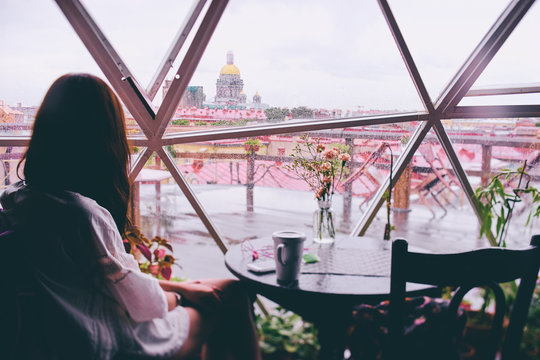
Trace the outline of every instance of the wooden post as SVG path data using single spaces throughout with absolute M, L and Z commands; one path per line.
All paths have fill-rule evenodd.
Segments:
M 343 198 L 343 208 L 342 221 L 339 227 L 345 232 L 349 232 L 351 227 L 351 219 L 352 197 L 352 181 L 344 185 Z M 354 142 L 352 138 L 345 138 L 345 145 L 349 146 L 349 152 L 351 156 L 351 161 L 354 153 Z M 349 165 L 349 172 L 352 173 L 353 171 L 352 165 Z M 352 161 L 349 163 L 352 164 Z
M 254 200 L 254 179 L 255 155 L 255 151 L 251 150 L 251 151 L 248 155 L 248 159 L 246 177 L 247 175 L 246 184 L 246 196 L 247 212 L 253 212 Z
M 398 180 L 394 185 L 393 200 L 393 206 L 394 210 L 409 210 L 410 203 L 411 181 L 411 176 L 412 168 L 410 163 L 409 163 Z
M 130 206 L 129 217 L 133 224 L 134 225 L 139 226 L 141 225 L 140 220 L 140 183 L 139 181 L 135 181 L 132 186 L 131 199 Z
M 491 165 L 492 149 L 492 145 L 484 145 L 483 143 L 482 148 L 482 152 L 481 175 L 481 185 L 483 186 L 487 186 L 490 178 L 491 176 Z

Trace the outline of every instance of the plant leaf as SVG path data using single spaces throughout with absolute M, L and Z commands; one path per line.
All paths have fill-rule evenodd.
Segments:
M 146 245 L 142 244 L 137 244 L 136 246 L 140 251 L 143 256 L 149 261 L 151 262 L 152 260 L 152 255 L 150 251 Z
M 166 248 L 172 252 L 173 250 L 172 246 L 168 243 L 163 243 L 162 245 L 166 247 Z
M 172 270 L 170 266 L 163 266 L 160 271 L 160 272 L 164 279 L 169 280 L 170 280 L 172 272 Z

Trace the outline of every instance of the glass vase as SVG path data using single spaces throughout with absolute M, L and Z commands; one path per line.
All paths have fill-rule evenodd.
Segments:
M 318 209 L 314 211 L 313 218 L 313 238 L 314 242 L 321 244 L 330 244 L 334 243 L 335 239 L 334 215 L 331 206 L 331 200 L 318 200 Z

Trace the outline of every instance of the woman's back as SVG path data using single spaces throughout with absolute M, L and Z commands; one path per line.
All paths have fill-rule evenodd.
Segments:
M 61 192 L 53 195 L 35 191 L 18 183 L 7 189 L 0 199 L 6 217 L 11 225 L 12 235 L 11 250 L 18 261 L 18 269 L 14 285 L 18 303 L 22 328 L 19 350 L 33 357 L 39 354 L 47 358 L 99 358 L 92 348 L 97 339 L 91 339 L 88 329 L 94 326 L 89 304 L 101 302 L 94 294 L 93 276 L 92 251 L 89 242 L 84 242 L 85 214 L 73 193 Z M 82 304 L 88 299 L 87 305 Z
M 186 313 L 182 308 L 166 313 L 166 304 L 157 280 L 139 272 L 132 257 L 124 252 L 118 231 L 111 215 L 94 201 L 79 194 L 66 191 L 48 193 L 24 185 L 20 182 L 10 187 L 0 199 L 6 215 L 12 224 L 20 250 L 24 252 L 27 262 L 26 271 L 37 294 L 36 308 L 29 311 L 36 315 L 47 346 L 67 353 L 62 358 L 73 356 L 80 358 L 109 359 L 123 352 L 132 356 L 141 355 L 158 356 L 177 352 L 187 335 Z M 78 344 L 73 350 L 72 342 Z

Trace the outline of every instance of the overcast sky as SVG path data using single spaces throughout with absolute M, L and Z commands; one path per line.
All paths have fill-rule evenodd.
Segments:
M 226 63 L 226 52 L 231 50 L 244 82 L 244 91 L 250 101 L 257 90 L 265 103 L 274 106 L 307 106 L 317 108 L 418 110 L 421 104 L 379 8 L 375 0 L 348 1 L 280 0 L 231 0 L 190 84 L 202 85 L 209 102 L 215 97 L 215 84 L 221 68 Z M 58 76 L 68 72 L 87 72 L 103 76 L 96 64 L 73 31 L 53 0 L 0 0 L 0 43 L 2 47 L 0 58 L 0 99 L 12 105 L 21 102 L 26 105 L 38 105 L 48 87 Z M 389 0 L 390 5 L 433 99 L 434 100 L 508 3 L 503 0 Z M 141 84 L 146 87 L 191 6 L 191 1 L 169 0 L 85 0 L 84 4 Z M 540 48 L 537 43 L 540 32 L 540 7 L 535 5 L 479 80 L 480 85 L 540 82 Z M 540 103 L 537 95 L 520 97 L 505 97 L 504 103 Z M 491 99 L 482 98 L 479 103 L 494 103 Z

